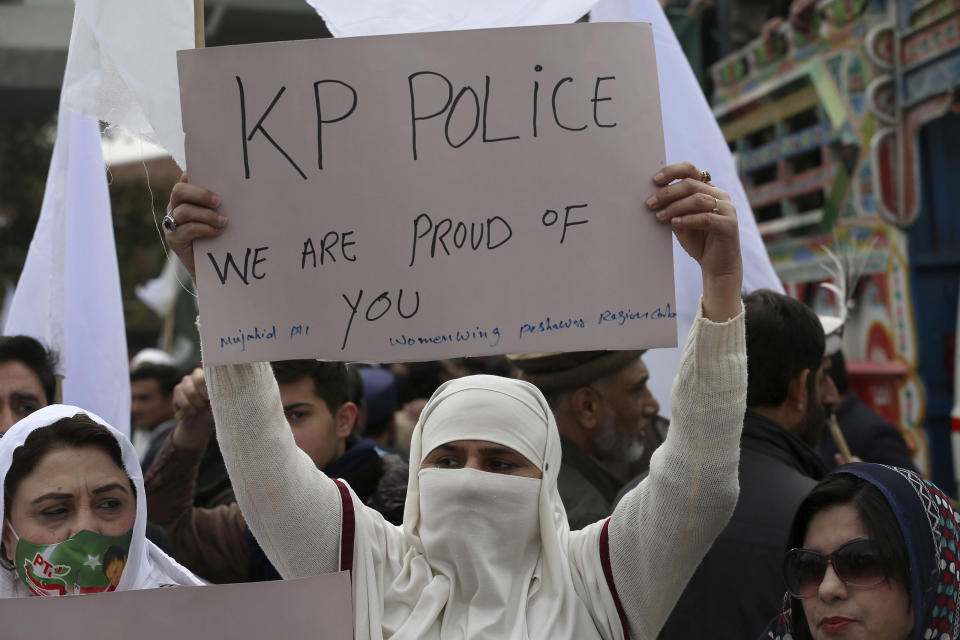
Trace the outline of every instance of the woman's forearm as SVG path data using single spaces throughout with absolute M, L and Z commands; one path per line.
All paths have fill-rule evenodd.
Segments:
M 305 577 L 338 570 L 340 537 L 341 507 L 339 492 L 334 483 L 316 468 L 309 456 L 298 448 L 284 415 L 278 388 L 268 362 L 239 365 L 205 366 L 207 386 L 216 423 L 218 440 L 241 510 L 249 526 L 272 563 L 285 578 Z

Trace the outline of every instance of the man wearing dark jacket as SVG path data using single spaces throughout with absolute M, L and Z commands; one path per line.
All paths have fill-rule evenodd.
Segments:
M 701 563 L 658 637 L 669 640 L 708 637 L 756 639 L 778 611 L 785 589 L 780 571 L 788 532 L 796 508 L 827 470 L 813 448 L 825 428 L 825 409 L 820 399 L 824 375 L 824 334 L 817 316 L 802 303 L 771 291 L 761 291 L 745 296 L 748 367 L 748 397 L 741 446 L 740 477 L 740 497 L 732 519 Z
M 263 580 L 280 578 L 250 532 L 236 502 L 208 509 L 193 506 L 193 495 L 198 466 L 214 427 L 201 368 L 184 378 L 174 392 L 174 403 L 184 415 L 144 476 L 149 516 L 155 522 L 165 527 L 171 538 L 174 558 L 202 577 L 216 583 Z M 351 388 L 348 370 L 345 364 L 310 360 L 296 360 L 272 363 L 287 420 L 298 448 L 327 476 L 345 479 L 365 503 L 383 514 L 387 520 L 399 524 L 402 518 L 409 467 L 398 455 L 384 453 L 372 441 L 359 438 L 353 432 L 358 413 L 354 397 L 362 394 Z

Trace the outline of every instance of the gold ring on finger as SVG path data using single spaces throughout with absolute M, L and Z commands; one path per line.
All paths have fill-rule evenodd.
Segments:
M 719 214 L 719 200 L 717 197 L 713 197 L 715 198 L 715 206 L 712 211 L 712 213 L 717 214 Z
M 710 172 L 705 170 L 701 170 L 700 173 L 700 180 L 705 183 L 709 183 L 711 180 L 711 176 Z

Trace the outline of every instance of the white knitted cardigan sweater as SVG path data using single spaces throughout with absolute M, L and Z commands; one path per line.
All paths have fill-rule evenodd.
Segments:
M 685 347 L 671 397 L 672 420 L 667 439 L 652 458 L 648 478 L 626 496 L 615 509 L 609 525 L 609 551 L 614 583 L 634 640 L 655 638 L 700 561 L 731 516 L 738 497 L 739 442 L 746 401 L 747 374 L 744 312 L 726 323 L 715 323 L 697 315 Z M 244 517 L 271 561 L 285 578 L 306 577 L 339 570 L 342 501 L 338 489 L 296 446 L 283 413 L 278 389 L 268 363 L 205 367 L 207 386 L 216 422 L 218 440 Z

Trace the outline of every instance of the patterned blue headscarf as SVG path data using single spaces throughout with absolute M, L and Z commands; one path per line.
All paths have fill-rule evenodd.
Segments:
M 861 478 L 878 488 L 886 499 L 900 526 L 907 549 L 910 568 L 910 588 L 914 625 L 910 640 L 960 640 L 960 563 L 958 559 L 958 530 L 960 526 L 960 515 L 938 487 L 914 472 L 879 464 L 856 463 L 843 466 L 832 474 L 846 473 Z M 784 599 L 784 607 L 761 637 L 776 640 L 787 640 L 795 636 L 793 623 L 806 624 L 800 611 L 792 610 L 792 600 L 788 593 Z

